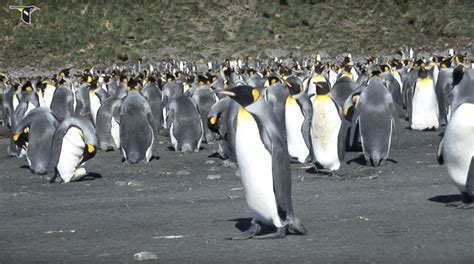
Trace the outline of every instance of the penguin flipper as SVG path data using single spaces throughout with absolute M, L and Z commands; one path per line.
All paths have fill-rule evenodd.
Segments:
M 312 105 L 310 100 L 307 96 L 297 100 L 297 101 L 301 108 L 304 119 L 301 129 L 302 135 L 308 149 L 310 149 L 310 157 L 312 157 L 311 150 L 312 150 L 311 137 L 310 132 L 313 113 Z
M 351 148 L 352 148 L 356 147 L 353 145 L 358 142 L 358 139 L 355 139 L 355 133 L 357 128 L 357 124 L 359 120 L 360 110 L 360 106 L 356 104 L 355 109 L 352 119 L 352 122 L 350 130 L 351 130 L 350 133 L 349 143 Z M 355 142 L 353 141 L 356 140 Z
M 474 194 L 474 157 L 472 157 L 471 160 L 470 165 L 467 176 L 466 186 L 466 190 L 468 195 L 473 196 Z
M 443 147 L 443 142 L 444 138 L 442 138 L 438 146 L 437 155 L 437 160 L 439 164 L 444 164 Z M 472 160 L 471 162 L 471 167 L 472 165 Z

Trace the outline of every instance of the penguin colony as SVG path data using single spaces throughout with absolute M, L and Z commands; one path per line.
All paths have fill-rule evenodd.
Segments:
M 323 62 L 319 54 L 313 58 L 300 59 L 291 57 L 265 60 L 251 59 L 226 60 L 221 64 L 210 62 L 203 68 L 192 62 L 172 61 L 144 64 L 142 60 L 131 66 L 96 67 L 74 72 L 67 68 L 52 76 L 13 78 L 6 75 L 0 75 L 0 85 L 3 90 L 3 122 L 10 130 L 11 136 L 7 151 L 10 156 L 25 158 L 32 173 L 39 174 L 52 173 L 50 183 L 63 183 L 81 180 L 88 174 L 85 163 L 100 151 L 121 151 L 127 163 L 149 162 L 156 154 L 154 146 L 159 133 L 168 135 L 175 151 L 187 153 L 199 151 L 201 144 L 216 141 L 219 154 L 226 166 L 238 166 L 252 220 L 250 229 L 230 239 L 269 238 L 281 238 L 289 234 L 305 235 L 307 231 L 295 214 L 292 202 L 290 162 L 313 163 L 318 172 L 332 175 L 337 172 L 347 150 L 362 151 L 368 166 L 385 165 L 400 128 L 400 119 L 406 119 L 411 130 L 435 130 L 442 126 L 447 126 L 437 152 L 439 162 L 444 163 L 448 173 L 462 195 L 461 209 L 470 207 L 474 193 L 474 70 L 466 53 L 451 50 L 444 56 L 418 58 L 412 49 L 400 49 L 399 56 L 389 59 L 371 57 L 363 62 L 354 62 L 350 53 L 337 63 Z M 272 228 L 270 232 L 262 232 L 267 226 Z

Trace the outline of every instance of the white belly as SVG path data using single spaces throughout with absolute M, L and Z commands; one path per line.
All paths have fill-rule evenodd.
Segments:
M 287 102 L 285 110 L 285 121 L 287 137 L 288 150 L 290 157 L 296 157 L 300 163 L 304 163 L 309 154 L 309 150 L 304 140 L 302 132 L 302 125 L 304 121 L 304 117 L 298 104 L 293 99 L 288 99 Z M 293 100 L 293 101 L 288 102 L 289 100 Z
M 278 215 L 274 191 L 273 190 L 272 159 L 271 155 L 265 148 L 261 140 L 257 124 L 247 111 L 246 115 L 239 113 L 238 122 L 236 130 L 236 154 L 242 181 L 246 196 L 247 203 L 250 209 L 251 215 L 255 220 L 273 224 L 277 227 L 282 227 L 282 222 Z
M 61 177 L 65 182 L 69 182 L 74 175 L 74 174 L 82 156 L 85 146 L 82 136 L 82 131 L 75 127 L 71 127 L 68 131 L 63 138 L 62 144 L 61 151 L 58 163 L 56 167 Z
M 467 175 L 472 157 L 474 156 L 474 104 L 461 104 L 452 115 L 452 117 L 446 128 L 446 129 L 443 141 L 443 155 L 446 168 L 450 177 L 461 192 L 466 192 Z M 470 186 L 472 191 L 474 186 Z
M 118 149 L 120 146 L 120 126 L 118 122 L 112 117 L 111 120 L 111 135 L 114 142 L 116 148 Z
M 326 169 L 335 170 L 339 169 L 340 163 L 338 153 L 338 136 L 341 125 L 341 121 L 337 109 L 332 100 L 328 98 L 318 99 L 319 96 L 313 100 L 313 116 L 311 130 L 312 143 L 314 159 Z
M 94 124 L 96 124 L 96 120 L 98 109 L 100 108 L 101 104 L 100 100 L 96 93 L 91 91 L 89 94 L 90 100 L 90 108 L 92 117 Z
M 428 81 L 431 83 L 421 83 L 419 87 L 418 83 L 423 82 L 429 82 L 426 80 L 422 81 L 418 81 L 415 89 L 415 93 L 413 97 L 412 107 L 412 116 L 411 127 L 412 129 L 421 130 L 435 128 L 436 130 L 439 126 L 438 120 L 439 116 L 439 112 L 437 99 L 433 82 L 432 80 Z
M 56 88 L 55 87 L 51 85 L 47 85 L 45 89 L 44 90 L 43 98 L 45 103 L 46 107 L 50 108 L 50 107 L 54 94 Z
M 33 104 L 32 103 L 28 103 L 27 110 L 25 112 L 24 117 L 26 117 L 30 111 L 34 109 L 35 108 L 37 107 Z

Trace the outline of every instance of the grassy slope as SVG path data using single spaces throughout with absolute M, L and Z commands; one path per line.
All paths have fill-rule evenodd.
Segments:
M 155 59 L 170 57 L 201 59 L 213 59 L 236 55 L 266 56 L 265 49 L 282 49 L 306 55 L 321 51 L 334 55 L 349 51 L 358 54 L 392 53 L 403 44 L 429 50 L 444 50 L 448 45 L 468 47 L 474 37 L 474 24 L 469 22 L 474 16 L 474 5 L 472 1 L 409 1 L 405 0 L 379 1 L 374 5 L 369 1 L 354 1 L 319 0 L 315 5 L 303 0 L 289 0 L 289 6 L 279 5 L 276 0 L 252 1 L 259 3 L 249 5 L 231 4 L 226 1 L 203 1 L 199 4 L 193 4 L 194 0 L 180 0 L 188 4 L 178 4 L 174 1 L 164 1 L 160 4 L 142 0 L 128 1 L 67 1 L 67 6 L 60 5 L 66 1 L 30 1 L 42 9 L 33 14 L 33 23 L 27 26 L 19 21 L 19 12 L 9 9 L 6 3 L 0 10 L 0 69 L 12 66 L 29 65 L 39 67 L 59 67 L 67 64 L 84 65 L 125 61 L 133 61 L 142 56 Z

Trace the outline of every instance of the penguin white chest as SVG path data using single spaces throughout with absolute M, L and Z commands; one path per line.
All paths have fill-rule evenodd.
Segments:
M 439 126 L 438 120 L 439 116 L 439 112 L 438 103 L 437 99 L 433 80 L 426 78 L 417 81 L 415 87 L 414 94 L 412 102 L 412 114 L 411 127 L 412 129 L 421 130 L 435 128 L 436 130 Z
M 119 148 L 120 146 L 120 126 L 118 122 L 112 116 L 111 121 L 111 135 L 114 142 L 116 148 Z
M 323 167 L 331 170 L 335 170 L 339 169 L 340 165 L 338 153 L 338 137 L 340 128 L 342 123 L 336 107 L 334 103 L 330 97 L 326 95 L 322 95 L 313 99 L 313 115 L 311 128 L 311 132 L 313 151 L 314 159 Z
M 265 147 L 261 139 L 258 127 L 256 122 L 251 114 L 242 108 L 238 115 L 236 131 L 236 154 L 241 177 L 245 192 L 247 203 L 250 209 L 251 215 L 255 220 L 273 224 L 278 227 L 283 226 L 278 215 L 277 208 L 273 186 L 272 161 L 271 155 Z
M 94 91 L 90 91 L 89 93 L 90 103 L 90 107 L 91 113 L 93 120 L 94 124 L 96 124 L 96 120 L 98 109 L 100 108 L 101 104 L 100 100 L 96 93 Z
M 446 168 L 450 177 L 461 192 L 466 192 L 467 189 L 474 190 L 474 186 L 470 186 L 466 189 L 467 176 L 471 161 L 474 156 L 474 104 L 469 104 L 465 103 L 458 107 L 453 114 L 452 117 L 447 126 L 443 140 L 443 155 Z
M 299 106 L 294 98 L 290 96 L 286 101 L 285 114 L 285 122 L 287 138 L 288 150 L 290 157 L 296 157 L 300 163 L 304 163 L 309 154 L 309 150 L 304 139 L 302 132 L 302 126 L 304 121 L 304 117 L 302 112 Z
M 82 131 L 75 127 L 71 127 L 66 133 L 63 138 L 59 159 L 58 163 L 56 167 L 61 177 L 65 182 L 69 182 L 74 175 L 76 169 L 80 162 L 82 155 L 84 151 L 85 145 L 84 141 L 82 137 Z
M 50 107 L 54 94 L 56 88 L 54 86 L 50 85 L 46 85 L 45 89 L 44 90 L 43 97 L 45 104 L 46 107 L 50 108 Z

